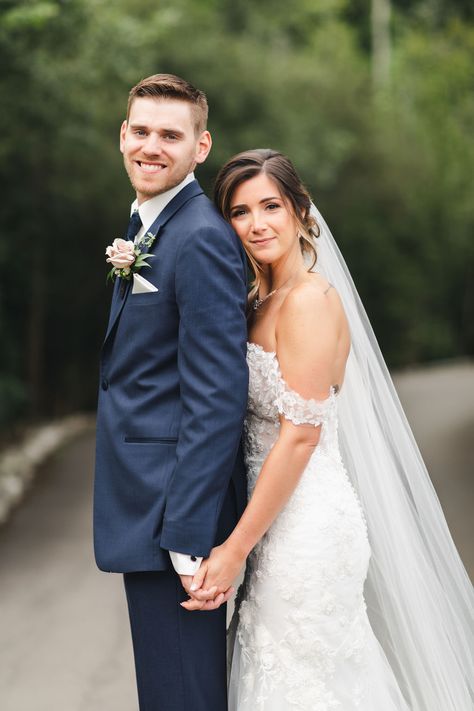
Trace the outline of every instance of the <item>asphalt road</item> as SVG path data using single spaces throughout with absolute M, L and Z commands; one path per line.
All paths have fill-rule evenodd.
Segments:
M 8 525 L 0 531 L 0 711 L 136 711 L 137 707 L 127 615 L 120 576 L 99 573 L 94 566 L 91 543 L 91 491 L 93 459 L 93 433 L 79 438 L 54 456 L 40 472 L 33 488 Z M 456 542 L 471 576 L 474 572 L 474 556 L 472 519 L 474 443 L 474 365 L 458 365 L 402 374 L 396 379 L 399 392 L 430 471 Z

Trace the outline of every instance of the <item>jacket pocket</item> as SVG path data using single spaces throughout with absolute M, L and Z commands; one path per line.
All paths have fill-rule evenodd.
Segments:
M 177 443 L 178 439 L 177 437 L 145 437 L 125 436 L 124 439 L 125 443 L 142 444 L 154 443 L 155 444 L 164 444 Z

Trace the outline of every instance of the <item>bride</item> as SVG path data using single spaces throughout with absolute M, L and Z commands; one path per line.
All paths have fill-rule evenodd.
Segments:
M 229 633 L 231 664 L 229 694 L 230 711 L 356 711 L 467 711 L 472 708 L 471 645 L 472 588 L 451 539 L 444 518 L 362 306 L 338 249 L 289 160 L 273 150 L 253 150 L 235 156 L 220 170 L 215 189 L 216 205 L 234 228 L 245 247 L 255 279 L 249 297 L 249 400 L 244 431 L 250 500 L 237 526 L 224 544 L 215 548 L 194 578 L 194 590 L 217 588 L 222 600 L 247 558 L 247 566 Z

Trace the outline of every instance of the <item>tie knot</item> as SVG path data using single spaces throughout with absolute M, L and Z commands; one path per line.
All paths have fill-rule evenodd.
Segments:
M 135 210 L 131 215 L 126 235 L 126 239 L 133 241 L 136 235 L 142 226 L 142 222 L 138 210 Z

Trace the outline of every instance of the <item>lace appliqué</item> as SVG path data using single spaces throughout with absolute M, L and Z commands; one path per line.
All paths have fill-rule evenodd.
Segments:
M 279 413 L 296 425 L 309 424 L 316 426 L 322 425 L 330 416 L 335 407 L 336 390 L 333 386 L 327 399 L 321 401 L 313 399 L 307 400 L 290 388 L 279 374 L 278 390 L 275 404 Z

